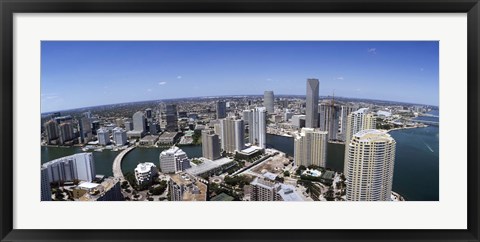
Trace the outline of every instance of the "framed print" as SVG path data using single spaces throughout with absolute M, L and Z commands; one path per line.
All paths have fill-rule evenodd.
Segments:
M 285 1 L 228 2 L 222 1 L 153 1 L 137 3 L 128 1 L 55 2 L 41 1 L 2 1 L 2 75 L 1 136 L 1 241 L 40 240 L 159 240 L 229 240 L 254 241 L 277 240 L 297 241 L 318 240 L 431 240 L 478 241 L 478 21 L 479 1 L 424 1 L 394 2 L 345 1 L 335 2 L 315 1 L 297 3 Z

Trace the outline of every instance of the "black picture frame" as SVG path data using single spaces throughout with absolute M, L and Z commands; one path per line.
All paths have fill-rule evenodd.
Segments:
M 478 0 L 320 0 L 249 0 L 145 0 L 141 1 L 129 0 L 72 0 L 0 0 L 1 16 L 1 61 L 0 70 L 1 74 L 0 137 L 0 180 L 0 199 L 1 205 L 0 218 L 0 241 L 22 241 L 26 240 L 39 241 L 65 241 L 69 240 L 84 241 L 219 241 L 227 240 L 242 241 L 300 241 L 323 240 L 362 240 L 366 241 L 377 240 L 395 240 L 399 241 L 416 240 L 471 241 L 479 241 L 479 215 L 478 211 L 479 197 L 479 168 L 478 163 L 479 111 L 479 26 L 480 5 Z M 468 229 L 464 230 L 293 230 L 127 230 L 25 230 L 13 229 L 13 149 L 12 140 L 14 140 L 12 128 L 15 124 L 13 117 L 13 13 L 45 13 L 83 13 L 87 12 L 104 13 L 198 13 L 202 12 L 219 13 L 311 13 L 321 12 L 336 13 L 407 13 L 411 12 L 416 13 L 467 13 L 468 19 L 468 139 Z

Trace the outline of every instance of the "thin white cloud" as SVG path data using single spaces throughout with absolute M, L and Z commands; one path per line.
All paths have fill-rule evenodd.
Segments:
M 164 81 L 163 81 L 161 82 L 159 82 L 158 85 L 164 85 L 168 83 Z
M 424 71 L 424 68 L 420 68 L 420 71 Z
M 151 92 L 153 90 L 151 89 L 147 89 L 147 92 Z
M 342 76 L 340 76 L 335 79 L 337 80 L 344 80 L 344 77 Z
M 178 75 L 180 76 L 175 77 L 178 79 L 182 79 L 182 76 Z
M 272 79 L 270 78 L 265 79 L 268 81 L 272 81 Z
M 376 54 L 376 48 L 369 48 L 367 51 L 369 52 L 367 53 Z

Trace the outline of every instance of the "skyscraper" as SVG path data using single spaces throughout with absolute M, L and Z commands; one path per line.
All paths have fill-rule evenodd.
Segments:
M 367 108 L 362 108 L 352 113 L 350 113 L 347 117 L 347 124 L 345 140 L 347 144 L 348 144 L 353 135 L 362 130 L 369 129 L 375 129 L 376 127 L 376 120 L 373 114 L 369 113 L 369 109 Z
M 142 137 L 146 131 L 145 117 L 143 112 L 139 111 L 137 111 L 133 116 L 133 131 L 135 131 L 140 132 Z
M 346 186 L 347 184 L 346 195 L 348 201 L 387 201 L 391 200 L 391 193 L 394 167 L 396 142 L 388 133 L 378 130 L 368 129 L 356 133 L 347 146 L 348 152 L 345 161 L 345 166 L 348 171 L 346 175 Z
M 72 181 L 76 179 L 91 182 L 95 178 L 96 174 L 93 156 L 92 153 L 79 153 L 74 155 L 62 157 L 42 164 L 42 168 L 47 169 L 48 177 L 48 182 L 67 181 Z
M 266 108 L 266 110 L 269 114 L 273 114 L 274 112 L 274 92 L 272 91 L 265 91 L 264 94 L 264 105 Z
M 206 158 L 211 160 L 215 160 L 219 158 L 220 156 L 220 143 L 218 135 L 215 134 L 213 130 L 203 130 L 202 133 L 202 156 Z
M 50 184 L 48 176 L 48 169 L 44 167 L 42 167 L 41 170 L 41 201 L 51 201 L 51 195 L 52 197 Z
M 218 119 L 222 119 L 226 117 L 227 116 L 226 111 L 226 103 L 223 101 L 218 101 L 216 104 L 216 118 Z
M 299 166 L 302 165 L 306 167 L 313 165 L 324 167 L 326 166 L 326 160 L 328 136 L 328 132 L 324 131 L 319 131 L 312 128 L 302 128 L 301 133 L 295 135 L 294 140 L 294 157 L 295 165 Z
M 222 138 L 221 142 L 223 150 L 228 153 L 235 153 L 235 151 L 239 151 L 244 149 L 245 142 L 244 141 L 245 137 L 244 132 L 244 125 L 243 120 L 236 119 L 232 118 L 226 118 L 221 121 Z
M 186 169 L 190 167 L 189 164 L 189 160 L 187 155 L 184 151 L 179 148 L 175 146 L 174 146 L 169 149 L 161 152 L 159 157 L 160 163 L 160 168 L 162 173 L 174 173 L 185 170 Z
M 170 132 L 175 132 L 178 128 L 178 122 L 177 109 L 177 105 L 173 104 L 169 104 L 167 105 L 166 106 L 166 122 L 167 122 L 166 126 L 166 130 Z
M 83 143 L 88 143 L 92 138 L 92 131 L 90 122 L 90 118 L 84 118 L 86 117 L 79 119 L 79 124 L 78 124 L 80 132 L 80 142 Z
M 349 150 L 348 149 L 348 145 L 353 136 L 357 133 L 363 130 L 372 129 L 376 129 L 376 120 L 373 114 L 369 113 L 369 108 L 362 108 L 358 110 L 349 114 L 347 118 L 347 126 L 345 138 L 345 155 L 344 170 L 344 174 L 346 177 L 348 173 L 347 164 L 346 162 Z
M 266 120 L 267 122 L 266 113 L 266 108 L 264 107 L 258 107 L 253 110 L 250 116 L 249 125 L 249 142 L 253 145 L 259 146 L 261 148 L 266 148 Z
M 117 127 L 115 128 L 114 128 L 112 132 L 113 134 L 113 139 L 116 145 L 118 146 L 122 146 L 126 144 L 128 140 L 127 141 L 127 136 L 126 131 L 121 128 Z
M 101 145 L 106 145 L 110 143 L 109 132 L 108 130 L 104 128 L 101 128 L 97 130 L 97 135 L 98 143 Z
M 338 140 L 343 141 L 347 140 L 346 139 L 347 126 L 348 120 L 348 116 L 353 110 L 354 109 L 350 106 L 342 105 L 340 111 L 340 115 L 339 120 L 340 118 L 339 126 L 340 124 L 339 131 L 339 132 L 337 136 Z
M 319 114 L 319 129 L 323 131 L 328 131 L 328 139 L 331 140 L 338 140 L 338 136 L 340 119 L 340 106 L 335 104 L 332 99 L 328 101 L 320 103 Z
M 318 120 L 318 111 L 319 89 L 319 80 L 317 79 L 307 79 L 306 105 L 306 122 L 305 124 L 307 128 L 317 128 L 319 123 Z
M 59 138 L 58 125 L 55 121 L 51 120 L 49 121 L 47 121 L 44 125 L 46 136 L 47 141 L 48 143 L 52 143 L 52 141 L 54 141 Z
M 74 133 L 73 126 L 71 122 L 66 122 L 62 123 L 58 126 L 60 142 L 61 144 L 65 144 L 66 142 L 71 141 L 74 137 Z

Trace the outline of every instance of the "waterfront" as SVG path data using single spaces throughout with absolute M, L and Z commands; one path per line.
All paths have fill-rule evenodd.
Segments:
M 391 131 L 390 133 L 397 143 L 397 147 L 393 185 L 393 190 L 399 193 L 410 201 L 439 201 L 439 128 L 432 126 L 424 128 L 407 129 Z M 146 148 L 138 147 L 126 155 L 122 163 L 122 169 L 123 173 L 132 172 L 138 163 L 145 162 L 152 162 L 158 166 L 160 152 L 166 148 Z M 97 174 L 112 176 L 112 165 L 115 158 L 120 152 L 105 150 L 101 152 L 93 152 Z M 344 155 L 344 145 L 340 144 L 329 143 L 327 147 L 327 167 L 337 171 L 343 171 Z M 41 147 L 42 155 L 41 159 L 43 163 L 53 159 L 82 152 L 81 148 L 75 147 L 66 148 L 64 147 Z M 267 134 L 267 146 L 275 148 L 292 156 L 294 148 L 293 143 L 294 138 Z M 181 146 L 190 158 L 201 156 L 201 146 Z

